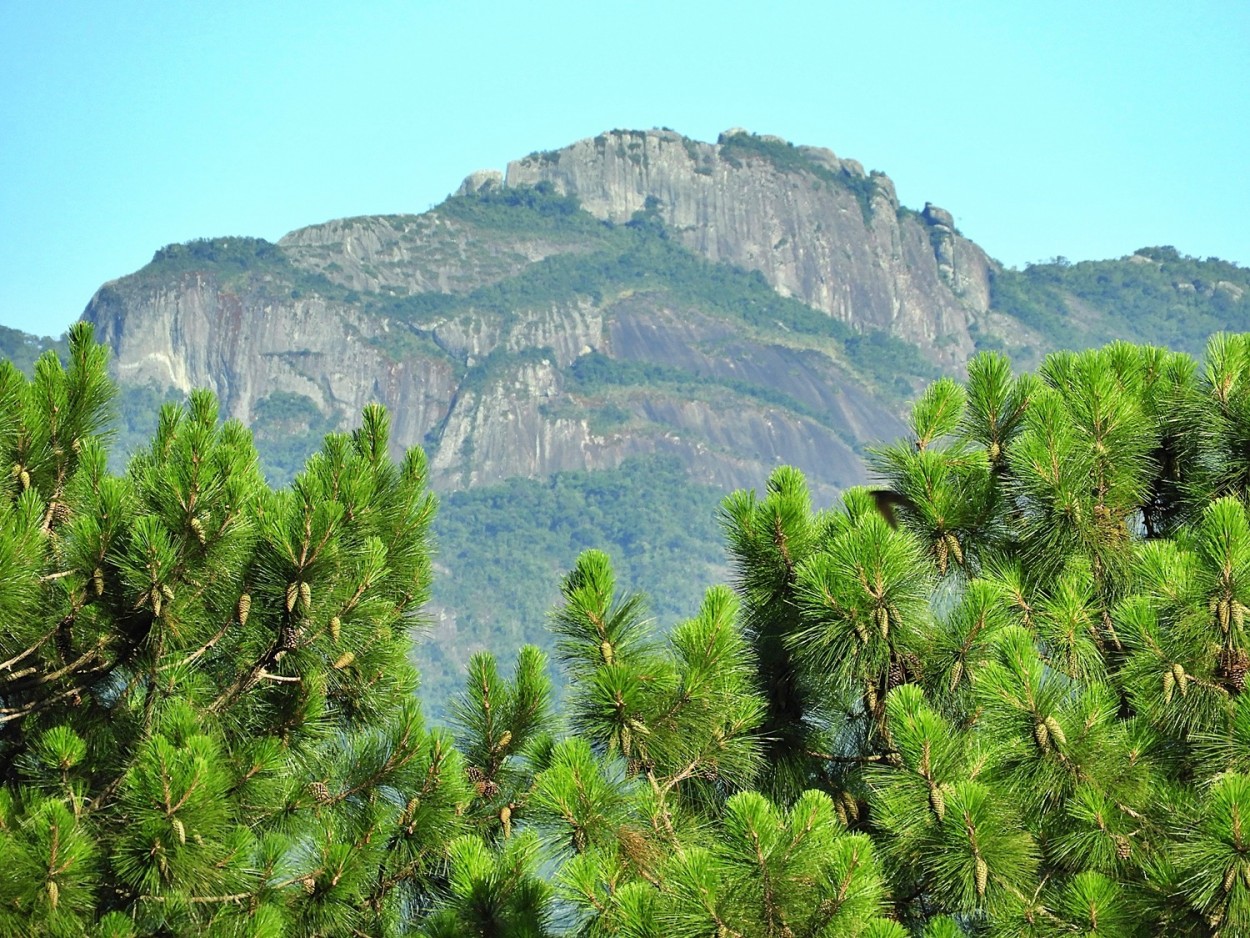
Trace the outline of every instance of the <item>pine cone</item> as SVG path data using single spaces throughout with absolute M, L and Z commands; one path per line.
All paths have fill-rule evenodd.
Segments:
M 332 641 L 338 643 L 341 633 L 341 619 L 337 616 L 333 616 L 329 621 L 329 629 Z
M 1247 670 L 1250 669 L 1250 656 L 1242 649 L 1225 649 L 1220 653 L 1219 660 L 1218 673 L 1225 683 L 1231 687 L 1235 692 L 1239 693 L 1245 688 Z
M 957 537 L 953 534 L 946 534 L 946 541 L 949 546 L 950 553 L 954 556 L 956 563 L 962 566 L 964 562 L 964 557 L 961 545 Z
M 321 781 L 313 781 L 308 786 L 308 790 L 314 799 L 319 804 L 329 804 L 333 799 L 327 785 Z
M 1171 669 L 1175 679 L 1177 689 L 1179 690 L 1182 697 L 1187 695 L 1189 677 L 1180 663 L 1172 663 Z
M 891 661 L 888 676 L 888 688 L 892 689 L 902 684 L 906 683 L 907 677 L 905 669 L 901 662 L 896 658 Z
M 237 604 L 236 613 L 240 625 L 246 626 L 250 611 L 252 601 L 249 593 L 245 592 L 240 596 Z
M 1066 745 L 1066 738 L 1065 734 L 1057 720 L 1053 716 L 1049 716 L 1045 719 L 1044 723 L 1048 731 L 1050 740 L 1061 746 Z
M 929 804 L 932 811 L 939 821 L 943 820 L 945 815 L 946 807 L 944 796 L 939 785 L 931 785 L 929 793 Z
M 982 897 L 985 895 L 988 884 L 988 866 L 982 857 L 977 856 L 975 864 L 975 881 L 977 896 Z
M 963 661 L 957 660 L 952 667 L 950 675 L 949 689 L 952 693 L 957 688 L 963 675 Z
M 1122 860 L 1127 860 L 1131 855 L 1131 844 L 1127 836 L 1121 835 L 1114 836 L 1115 846 L 1115 852 L 1117 857 Z
M 1034 738 L 1039 748 L 1044 752 L 1049 752 L 1050 748 L 1050 736 L 1049 729 L 1045 722 L 1040 721 L 1035 724 L 1034 731 Z
M 923 677 L 923 667 L 919 656 L 912 652 L 907 652 L 902 655 L 902 661 L 909 681 L 920 681 Z
M 476 785 L 484 781 L 486 777 L 483 771 L 476 766 L 471 765 L 466 768 L 466 775 L 470 782 Z

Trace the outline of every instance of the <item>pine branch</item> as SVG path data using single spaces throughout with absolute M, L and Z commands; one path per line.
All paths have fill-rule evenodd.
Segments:
M 35 652 L 51 638 L 54 636 L 60 627 L 59 623 L 43 635 L 38 641 L 7 661 L 0 663 L 0 671 L 8 670 Z

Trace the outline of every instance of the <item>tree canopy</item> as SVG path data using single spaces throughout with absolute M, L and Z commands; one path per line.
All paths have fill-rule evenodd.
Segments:
M 529 646 L 506 668 L 486 651 L 472 657 L 447 730 L 427 728 L 416 701 L 409 637 L 430 587 L 432 500 L 419 450 L 390 461 L 385 412 L 368 407 L 355 434 L 332 434 L 286 489 L 264 484 L 248 430 L 219 418 L 211 394 L 163 407 L 152 443 L 113 476 L 100 437 L 111 398 L 103 351 L 81 325 L 71 332 L 67 366 L 46 353 L 30 378 L 0 363 L 0 370 L 0 848 L 0 934 L 60 935 L 799 936 L 1029 936 L 1246 935 L 1250 926 L 1250 716 L 1246 611 L 1250 603 L 1250 336 L 1216 335 L 1201 365 L 1183 354 L 1125 344 L 1049 356 L 1035 374 L 1015 374 L 1003 356 L 981 354 L 962 383 L 941 378 L 914 402 L 909 435 L 873 454 L 880 487 L 846 491 L 839 505 L 814 509 L 800 472 L 781 466 L 763 492 L 734 492 L 720 508 L 734 583 L 709 588 L 694 616 L 665 632 L 653 626 L 641 596 L 620 591 L 610 558 L 588 550 L 564 577 L 550 622 L 571 690 L 557 713 L 545 654 Z

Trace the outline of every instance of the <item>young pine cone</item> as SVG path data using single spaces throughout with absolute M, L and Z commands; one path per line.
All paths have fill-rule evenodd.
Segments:
M 1034 731 L 1034 738 L 1039 748 L 1044 752 L 1050 752 L 1050 735 L 1049 728 L 1044 721 L 1040 721 L 1035 724 Z

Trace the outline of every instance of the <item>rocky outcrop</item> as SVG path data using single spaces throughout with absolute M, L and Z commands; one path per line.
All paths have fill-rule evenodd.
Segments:
M 395 446 L 425 445 L 436 485 L 445 489 L 575 469 L 613 467 L 632 454 L 677 453 L 694 477 L 727 488 L 761 485 L 778 462 L 799 465 L 822 495 L 866 480 L 859 454 L 863 444 L 900 433 L 897 404 L 884 403 L 848 358 L 837 329 L 793 332 L 781 322 L 747 320 L 659 271 L 644 289 L 604 288 L 604 251 L 629 249 L 584 214 L 571 227 L 559 221 L 571 204 L 533 203 L 508 194 L 523 185 L 574 196 L 587 213 L 617 226 L 637 220 L 711 262 L 758 271 L 773 288 L 858 331 L 883 330 L 917 345 L 929 359 L 957 369 L 972 351 L 972 324 L 988 321 L 988 259 L 956 231 L 951 214 L 930 204 L 920 213 L 900 208 L 891 180 L 829 150 L 732 130 L 710 145 L 668 131 L 614 132 L 467 177 L 454 201 L 425 214 L 338 219 L 291 232 L 276 245 L 236 238 L 163 249 L 148 268 L 103 287 L 85 312 L 113 351 L 116 374 L 123 383 L 215 390 L 227 415 L 251 423 L 261 401 L 276 393 L 302 398 L 331 425 L 350 426 L 365 403 L 377 399 L 393 413 Z M 599 251 L 599 265 L 583 289 L 551 289 L 549 260 L 578 276 L 570 256 Z M 588 380 L 577 363 L 595 354 L 625 370 Z M 523 201 L 530 215 L 507 214 Z
M 626 222 L 638 211 L 655 210 L 686 245 L 712 260 L 760 271 L 772 286 L 858 328 L 881 328 L 925 348 L 935 360 L 951 365 L 964 361 L 974 349 L 968 325 L 989 309 L 989 260 L 977 246 L 958 235 L 948 212 L 923 215 L 900 209 L 892 182 L 883 174 L 866 174 L 857 162 L 838 159 L 832 151 L 791 145 L 776 137 L 756 137 L 736 128 L 721 135 L 719 144 L 697 143 L 671 131 L 616 131 L 508 164 L 505 180 L 508 187 L 549 182 L 559 191 L 577 197 L 588 212 L 614 222 Z
M 323 276 L 332 283 L 360 293 L 379 293 L 396 297 L 426 293 L 463 293 L 514 275 L 531 264 L 558 253 L 576 250 L 576 246 L 520 232 L 493 232 L 489 243 L 481 243 L 470 226 L 435 211 L 423 215 L 369 216 L 336 220 L 290 232 L 278 242 L 286 257 L 298 268 Z
M 401 324 L 362 315 L 357 308 L 316 297 L 294 299 L 255 289 L 240 291 L 209 274 L 195 273 L 153 285 L 135 278 L 115 281 L 98 291 L 83 316 L 96 324 L 96 337 L 111 348 L 115 376 L 122 385 L 152 385 L 184 391 L 203 386 L 218 394 L 224 415 L 250 424 L 257 402 L 279 391 L 306 397 L 321 411 L 344 425 L 356 418 L 366 402 L 381 401 L 392 411 L 394 438 L 404 445 L 418 442 L 444 419 L 447 402 L 456 390 L 456 370 L 450 358 L 413 349 L 412 334 Z

